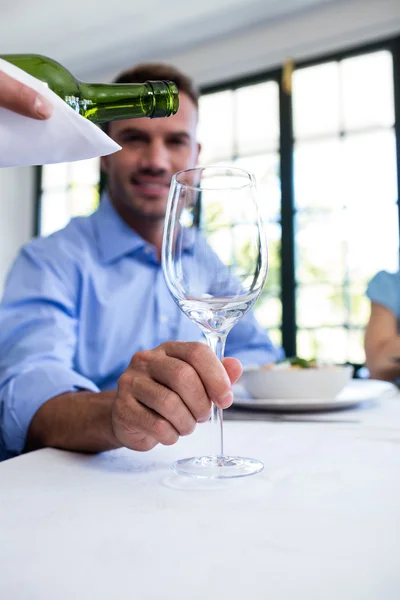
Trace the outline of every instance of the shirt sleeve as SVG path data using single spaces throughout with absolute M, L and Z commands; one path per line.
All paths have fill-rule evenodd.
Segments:
M 389 309 L 398 319 L 400 316 L 400 274 L 392 274 L 385 271 L 379 271 L 372 279 L 368 285 L 366 295 L 373 302 L 379 304 Z
M 34 414 L 48 400 L 62 393 L 84 389 L 97 392 L 98 388 L 94 383 L 74 370 L 74 359 L 77 347 L 79 271 L 76 264 L 68 260 L 62 261 L 60 256 L 42 248 L 38 239 L 23 249 L 16 261 L 7 279 L 3 301 L 0 307 L 0 447 L 12 454 L 19 454 L 24 447 L 29 426 Z

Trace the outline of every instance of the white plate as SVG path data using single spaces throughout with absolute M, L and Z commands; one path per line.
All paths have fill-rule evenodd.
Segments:
M 296 411 L 300 412 L 311 411 L 337 410 L 356 406 L 361 403 L 390 397 L 399 393 L 398 388 L 393 384 L 386 382 L 375 380 L 361 380 L 353 379 L 335 398 L 323 399 L 297 399 L 252 399 L 235 395 L 232 407 L 236 407 L 252 409 L 262 409 L 275 412 Z

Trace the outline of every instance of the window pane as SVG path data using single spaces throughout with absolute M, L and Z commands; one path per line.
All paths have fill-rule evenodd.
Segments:
M 343 202 L 341 176 L 341 142 L 339 138 L 325 141 L 315 141 L 307 143 L 295 144 L 294 167 L 295 202 L 297 208 L 312 207 L 318 208 L 342 206 Z
M 199 126 L 198 131 L 199 139 L 202 144 L 202 151 L 200 155 L 201 164 L 210 164 L 218 160 L 229 159 L 233 156 L 233 135 L 234 131 L 233 104 L 233 94 L 231 90 L 211 94 L 202 96 L 199 102 Z
M 296 339 L 297 343 L 297 355 L 303 358 L 307 359 L 318 358 L 318 349 L 315 342 L 315 338 L 314 331 L 298 330 Z
M 257 184 L 258 195 L 262 217 L 266 220 L 275 220 L 279 219 L 281 207 L 281 193 L 279 171 L 279 155 L 276 153 L 266 154 L 239 158 L 234 161 L 234 166 L 240 167 L 248 170 L 254 174 Z
M 366 207 L 375 205 L 380 207 L 384 204 L 391 204 L 397 201 L 396 160 L 395 135 L 393 130 L 389 130 L 367 134 L 348 136 L 342 142 L 343 155 L 342 160 L 343 170 L 342 177 L 342 186 L 343 202 L 350 206 L 357 207 L 359 211 L 364 211 Z
M 368 321 L 370 312 L 370 302 L 365 293 L 366 291 L 366 286 L 361 285 L 350 286 L 348 291 L 349 297 L 350 316 L 349 321 L 351 325 L 365 327 Z
M 279 298 L 272 296 L 268 296 L 263 294 L 263 296 L 259 298 L 255 305 L 254 311 L 256 317 L 261 325 L 269 329 L 273 327 L 280 326 L 282 318 L 282 306 Z
M 42 168 L 42 188 L 46 190 L 64 188 L 68 187 L 69 179 L 69 163 L 59 163 L 61 164 L 45 165 Z
M 59 191 L 53 191 L 43 192 L 41 201 L 42 205 L 41 215 L 40 234 L 46 236 L 62 228 L 67 225 L 71 217 L 70 210 L 70 206 L 68 192 L 63 190 Z
M 344 323 L 346 319 L 346 311 L 343 287 L 336 287 L 326 284 L 302 286 L 297 291 L 297 322 L 300 328 L 311 327 L 317 327 L 325 325 L 340 325 Z
M 279 293 L 281 286 L 281 225 L 278 223 L 267 223 L 266 225 L 268 249 L 268 270 L 266 286 L 265 287 L 269 294 L 279 295 Z
M 296 70 L 293 74 L 293 121 L 295 138 L 307 137 L 316 135 L 337 133 L 340 129 L 339 104 L 339 68 L 337 62 L 331 62 L 320 65 Z
M 53 165 L 43 165 L 42 170 L 42 187 L 40 235 L 48 235 L 65 226 L 73 216 L 86 215 L 91 213 L 97 208 L 99 200 L 98 186 L 100 177 L 100 158 L 96 158 L 87 160 Z
M 70 205 L 71 217 L 78 216 L 85 216 L 91 214 L 97 208 L 99 201 L 99 195 L 97 187 L 88 185 L 84 186 L 73 186 L 70 192 Z
M 394 124 L 393 74 L 392 54 L 387 51 L 382 51 L 343 60 L 341 64 L 342 94 L 344 129 L 353 129 L 376 126 L 389 126 Z
M 272 328 L 267 331 L 271 340 L 275 346 L 282 346 L 282 336 L 281 329 L 276 329 Z
M 388 207 L 380 205 L 379 199 L 376 204 L 363 210 L 352 209 L 347 211 L 348 231 L 349 240 L 348 249 L 348 272 L 350 280 L 355 283 L 365 284 L 377 271 L 384 269 L 395 272 L 398 268 L 398 251 L 399 243 L 398 220 L 398 207 L 394 204 Z
M 348 333 L 348 338 L 347 361 L 352 363 L 359 364 L 364 364 L 365 360 L 364 343 L 364 329 L 359 329 L 357 330 L 350 330 Z
M 342 328 L 320 328 L 316 330 L 300 330 L 297 337 L 298 343 L 298 348 L 297 352 L 299 356 L 306 358 L 316 358 L 321 361 L 333 363 L 342 364 L 348 361 L 348 333 L 346 329 Z
M 379 203 L 394 203 L 397 199 L 397 195 L 395 135 L 393 129 L 374 133 L 346 136 L 342 141 L 338 138 L 326 141 L 297 144 L 295 148 L 295 200 L 297 208 L 353 205 L 358 204 L 359 208 L 376 203 L 379 197 Z
M 263 83 L 240 88 L 235 92 L 237 137 L 236 150 L 239 154 L 246 154 L 267 151 L 265 150 L 277 149 L 279 138 L 279 88 L 275 80 Z
M 296 279 L 299 283 L 328 282 L 341 283 L 345 277 L 346 271 L 347 242 L 345 236 L 346 232 L 344 226 L 344 211 L 329 211 L 318 213 L 314 211 L 304 211 L 297 213 L 296 224 Z
M 97 185 L 99 181 L 100 175 L 100 158 L 95 158 L 86 160 L 74 162 L 70 164 L 70 180 L 76 184 L 89 185 Z

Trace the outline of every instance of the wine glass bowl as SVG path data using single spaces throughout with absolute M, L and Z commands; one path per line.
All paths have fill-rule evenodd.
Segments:
M 226 338 L 232 328 L 250 309 L 261 293 L 267 273 L 267 249 L 265 233 L 258 207 L 255 181 L 252 174 L 240 168 L 211 166 L 184 170 L 175 174 L 172 179 L 166 215 L 162 253 L 162 263 L 166 283 L 175 301 L 184 313 L 199 326 L 209 344 L 219 359 L 223 358 Z M 223 450 L 223 410 L 212 404 L 211 424 L 215 432 L 215 443 L 214 452 L 208 456 L 183 459 L 173 465 L 177 472 L 198 477 L 240 477 L 260 471 L 263 467 L 262 463 L 253 459 L 225 456 Z

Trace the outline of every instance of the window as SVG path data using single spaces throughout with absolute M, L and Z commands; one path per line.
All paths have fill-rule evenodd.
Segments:
M 322 359 L 363 363 L 363 334 L 369 311 L 365 290 L 369 279 L 380 269 L 397 271 L 399 242 L 393 75 L 393 59 L 390 51 L 383 50 L 297 69 L 293 78 L 294 189 L 296 268 L 296 291 L 297 353 L 306 357 L 317 355 Z
M 95 210 L 98 205 L 99 199 L 100 169 L 100 162 L 97 158 L 77 162 L 46 165 L 41 168 L 40 187 L 40 206 L 38 222 L 38 234 L 43 235 L 48 235 L 65 226 L 72 217 L 89 214 Z
M 199 114 L 199 137 L 202 144 L 201 164 L 220 164 L 241 166 L 253 172 L 258 182 L 261 205 L 269 240 L 269 276 L 263 293 L 255 308 L 257 318 L 269 331 L 273 340 L 283 345 L 287 354 L 357 364 L 364 363 L 363 334 L 369 312 L 369 304 L 365 296 L 366 283 L 379 269 L 394 271 L 399 268 L 399 206 L 398 202 L 400 146 L 400 37 L 385 42 L 297 65 L 293 73 L 291 95 L 282 88 L 282 69 L 202 90 Z M 65 225 L 72 216 L 91 213 L 99 202 L 99 160 L 42 167 L 38 232 L 45 235 Z
M 344 52 L 339 56 L 297 66 L 293 73 L 291 95 L 286 95 L 280 83 L 282 71 L 257 76 L 257 83 L 245 81 L 206 90 L 200 105 L 200 129 L 204 152 L 201 161 L 240 164 L 253 171 L 258 179 L 260 196 L 269 235 L 270 271 L 265 290 L 255 309 L 259 320 L 269 328 L 275 341 L 281 340 L 288 355 L 296 354 L 309 358 L 316 356 L 322 360 L 360 364 L 364 363 L 363 334 L 370 310 L 365 292 L 368 281 L 379 269 L 394 271 L 399 268 L 399 249 L 398 166 L 396 156 L 396 132 L 400 125 L 395 120 L 394 60 L 400 61 L 399 39 L 360 51 Z

